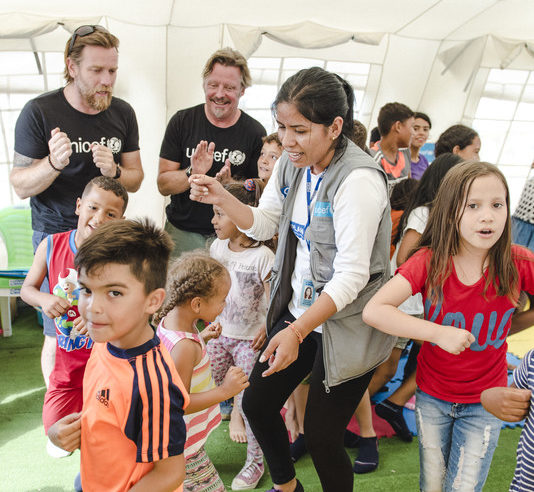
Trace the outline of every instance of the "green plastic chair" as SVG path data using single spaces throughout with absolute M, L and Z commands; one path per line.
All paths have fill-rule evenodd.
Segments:
M 32 230 L 31 223 L 31 208 L 13 207 L 0 210 L 0 236 L 5 245 L 8 260 L 7 269 L 0 270 L 0 306 L 3 336 L 12 336 L 10 297 L 20 297 L 20 289 L 27 273 L 33 262 Z

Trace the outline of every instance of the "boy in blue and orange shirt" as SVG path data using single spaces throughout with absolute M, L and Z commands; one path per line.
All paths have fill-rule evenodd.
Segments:
M 169 354 L 161 344 L 149 322 L 149 317 L 158 310 L 164 300 L 167 266 L 172 244 L 167 234 L 147 221 L 124 220 L 104 224 L 87 239 L 78 250 L 75 260 L 80 288 L 79 308 L 91 338 L 95 343 L 84 374 L 82 412 L 68 415 L 49 428 L 49 438 L 58 446 L 69 451 L 81 447 L 81 484 L 83 489 L 112 491 L 135 490 L 163 491 L 180 490 L 185 474 L 183 451 L 186 435 L 183 411 L 189 399 Z

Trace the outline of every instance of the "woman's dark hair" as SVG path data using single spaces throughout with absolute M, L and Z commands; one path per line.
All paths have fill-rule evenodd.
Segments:
M 445 153 L 436 158 L 425 171 L 422 176 L 416 189 L 412 194 L 411 198 L 400 219 L 396 235 L 392 244 L 398 244 L 402 237 L 410 214 L 414 209 L 421 206 L 425 206 L 431 209 L 433 200 L 437 194 L 438 190 L 443 179 L 449 170 L 464 160 L 457 155 L 450 153 Z
M 408 205 L 411 197 L 418 185 L 419 181 L 411 177 L 406 179 L 402 180 L 395 184 L 391 192 L 390 200 L 391 210 L 400 210 L 404 211 Z
M 464 125 L 458 124 L 450 127 L 441 134 L 435 144 L 435 156 L 437 157 L 447 152 L 452 153 L 455 146 L 459 146 L 460 150 L 461 150 L 473 143 L 474 138 L 478 136 L 478 133 L 473 129 Z
M 280 89 L 272 106 L 272 110 L 274 114 L 279 103 L 290 103 L 295 105 L 300 114 L 312 122 L 326 126 L 331 125 L 335 118 L 339 116 L 343 119 L 343 125 L 342 134 L 351 141 L 354 129 L 353 123 L 354 91 L 348 82 L 336 74 L 327 71 L 318 67 L 313 67 L 301 70 L 286 80 Z M 337 147 L 341 148 L 346 145 L 347 139 L 337 138 Z

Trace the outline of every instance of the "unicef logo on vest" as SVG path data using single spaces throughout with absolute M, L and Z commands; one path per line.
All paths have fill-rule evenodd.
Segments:
M 107 144 L 108 148 L 115 154 L 119 153 L 121 149 L 122 143 L 120 139 L 116 137 L 112 137 L 108 139 Z
M 246 157 L 244 153 L 242 151 L 238 150 L 234 150 L 229 153 L 229 159 L 231 164 L 237 166 L 242 165 L 244 162 Z

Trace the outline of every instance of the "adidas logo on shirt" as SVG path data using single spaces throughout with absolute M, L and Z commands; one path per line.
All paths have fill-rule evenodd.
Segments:
M 107 407 L 109 406 L 109 396 L 110 392 L 109 388 L 107 389 L 103 389 L 96 392 L 96 399 Z

